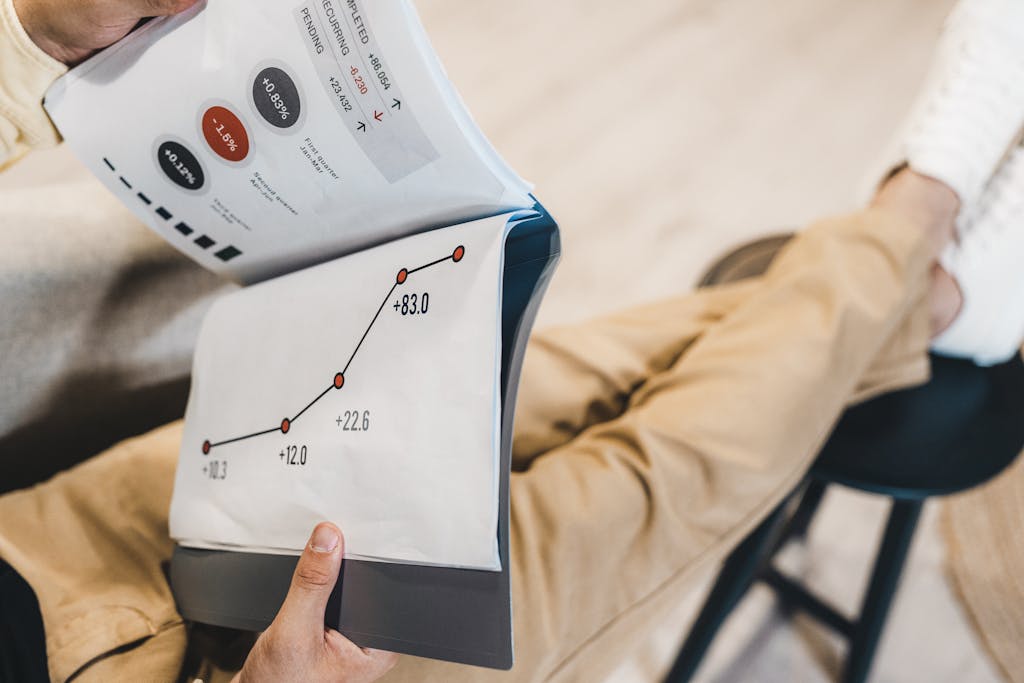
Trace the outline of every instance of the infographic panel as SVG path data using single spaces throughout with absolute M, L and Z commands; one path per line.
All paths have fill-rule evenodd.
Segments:
M 203 324 L 194 363 L 193 380 L 171 511 L 171 535 L 184 545 L 300 553 L 314 524 L 324 519 L 339 523 L 346 536 L 346 555 L 363 559 L 498 570 L 497 529 L 501 255 L 507 217 L 501 216 L 414 236 L 234 293 L 214 305 Z
M 408 1 L 324 0 L 297 2 L 270 0 L 221 0 L 200 4 L 182 15 L 153 21 L 66 75 L 48 92 L 45 106 L 67 141 L 94 173 L 151 227 L 202 265 L 250 283 L 425 229 L 533 205 L 528 186 L 495 156 L 450 88 Z
M 357 6 L 355 11 L 339 8 L 333 0 L 319 0 L 301 5 L 295 14 L 304 36 L 304 42 L 327 96 L 367 157 L 389 182 L 395 182 L 437 159 L 439 154 L 420 127 L 385 58 L 380 46 Z

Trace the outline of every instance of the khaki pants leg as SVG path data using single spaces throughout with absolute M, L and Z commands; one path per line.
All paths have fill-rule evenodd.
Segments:
M 507 674 L 405 657 L 387 680 L 597 680 L 628 652 L 661 609 L 681 597 L 695 572 L 721 559 L 799 480 L 829 428 L 851 396 L 921 379 L 928 321 L 917 305 L 927 281 L 928 260 L 922 236 L 895 218 L 876 211 L 818 224 L 793 242 L 763 279 L 654 305 L 578 328 L 539 335 L 528 356 L 517 424 L 516 469 L 512 482 L 512 543 L 517 666 Z M 46 626 L 52 676 L 59 681 L 85 666 L 80 680 L 89 680 L 97 665 L 89 661 L 127 643 L 145 641 L 157 658 L 137 648 L 103 661 L 133 678 L 153 678 L 156 664 L 180 655 L 179 624 L 159 566 L 169 555 L 165 518 L 180 427 L 173 425 L 125 444 L 37 488 L 0 497 L 0 553 L 36 590 Z
M 628 654 L 667 610 L 682 601 L 695 576 L 719 561 L 798 483 L 844 406 L 851 400 L 926 378 L 927 312 L 921 303 L 928 282 L 929 258 L 920 233 L 879 210 L 816 224 L 788 247 L 760 282 L 717 290 L 623 316 L 571 332 L 539 336 L 526 373 L 517 432 L 517 470 L 512 479 L 512 544 L 517 666 L 508 675 L 405 659 L 386 680 L 539 680 L 598 681 Z M 638 318 L 650 321 L 643 331 L 635 323 Z M 665 325 L 675 330 L 662 338 Z
M 51 681 L 59 683 L 85 668 L 80 680 L 173 680 L 184 654 L 185 629 L 176 609 L 161 565 L 168 560 L 173 546 L 168 536 L 167 517 L 181 432 L 180 423 L 173 423 L 139 438 L 128 440 L 40 485 L 0 496 L 0 555 L 31 585 L 38 599 L 46 633 L 46 645 Z M 132 650 L 134 675 L 109 678 L 111 662 L 102 658 L 117 649 L 145 643 L 147 648 Z

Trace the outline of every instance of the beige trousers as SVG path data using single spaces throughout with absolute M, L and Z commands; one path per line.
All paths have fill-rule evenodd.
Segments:
M 654 304 L 577 326 L 537 333 L 528 351 L 518 406 L 511 495 L 511 538 L 516 664 L 508 673 L 405 657 L 386 681 L 597 681 L 613 669 L 692 588 L 694 578 L 714 567 L 800 480 L 844 406 L 859 398 L 926 379 L 928 322 L 922 302 L 930 265 L 923 234 L 894 216 L 875 210 L 818 223 L 789 244 L 764 277 Z M 172 600 L 162 568 L 171 553 L 166 518 L 182 425 L 176 423 L 121 444 L 40 486 L 0 497 L 0 553 L 36 590 L 45 625 L 52 680 L 156 680 L 173 680 L 181 664 L 186 633 Z

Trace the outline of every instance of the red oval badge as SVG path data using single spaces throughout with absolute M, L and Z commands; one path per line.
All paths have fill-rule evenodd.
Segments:
M 202 116 L 202 131 L 207 143 L 215 154 L 231 162 L 239 162 L 245 159 L 249 152 L 249 138 L 244 125 L 238 117 L 230 110 L 222 106 L 211 106 Z

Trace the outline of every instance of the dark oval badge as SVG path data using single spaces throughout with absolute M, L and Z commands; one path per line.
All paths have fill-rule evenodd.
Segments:
M 169 139 L 158 146 L 157 153 L 157 160 L 160 167 L 170 180 L 181 187 L 188 190 L 199 190 L 205 182 L 205 175 L 196 156 L 184 145 Z
M 266 67 L 258 73 L 253 83 L 252 95 L 255 106 L 260 115 L 269 123 L 275 127 L 285 129 L 294 125 L 298 120 L 301 109 L 300 96 L 295 82 L 283 69 L 276 67 Z
M 201 125 L 203 136 L 213 152 L 226 160 L 233 162 L 240 162 L 248 156 L 250 146 L 248 134 L 243 123 L 233 112 L 220 105 L 208 108 L 202 116 Z

